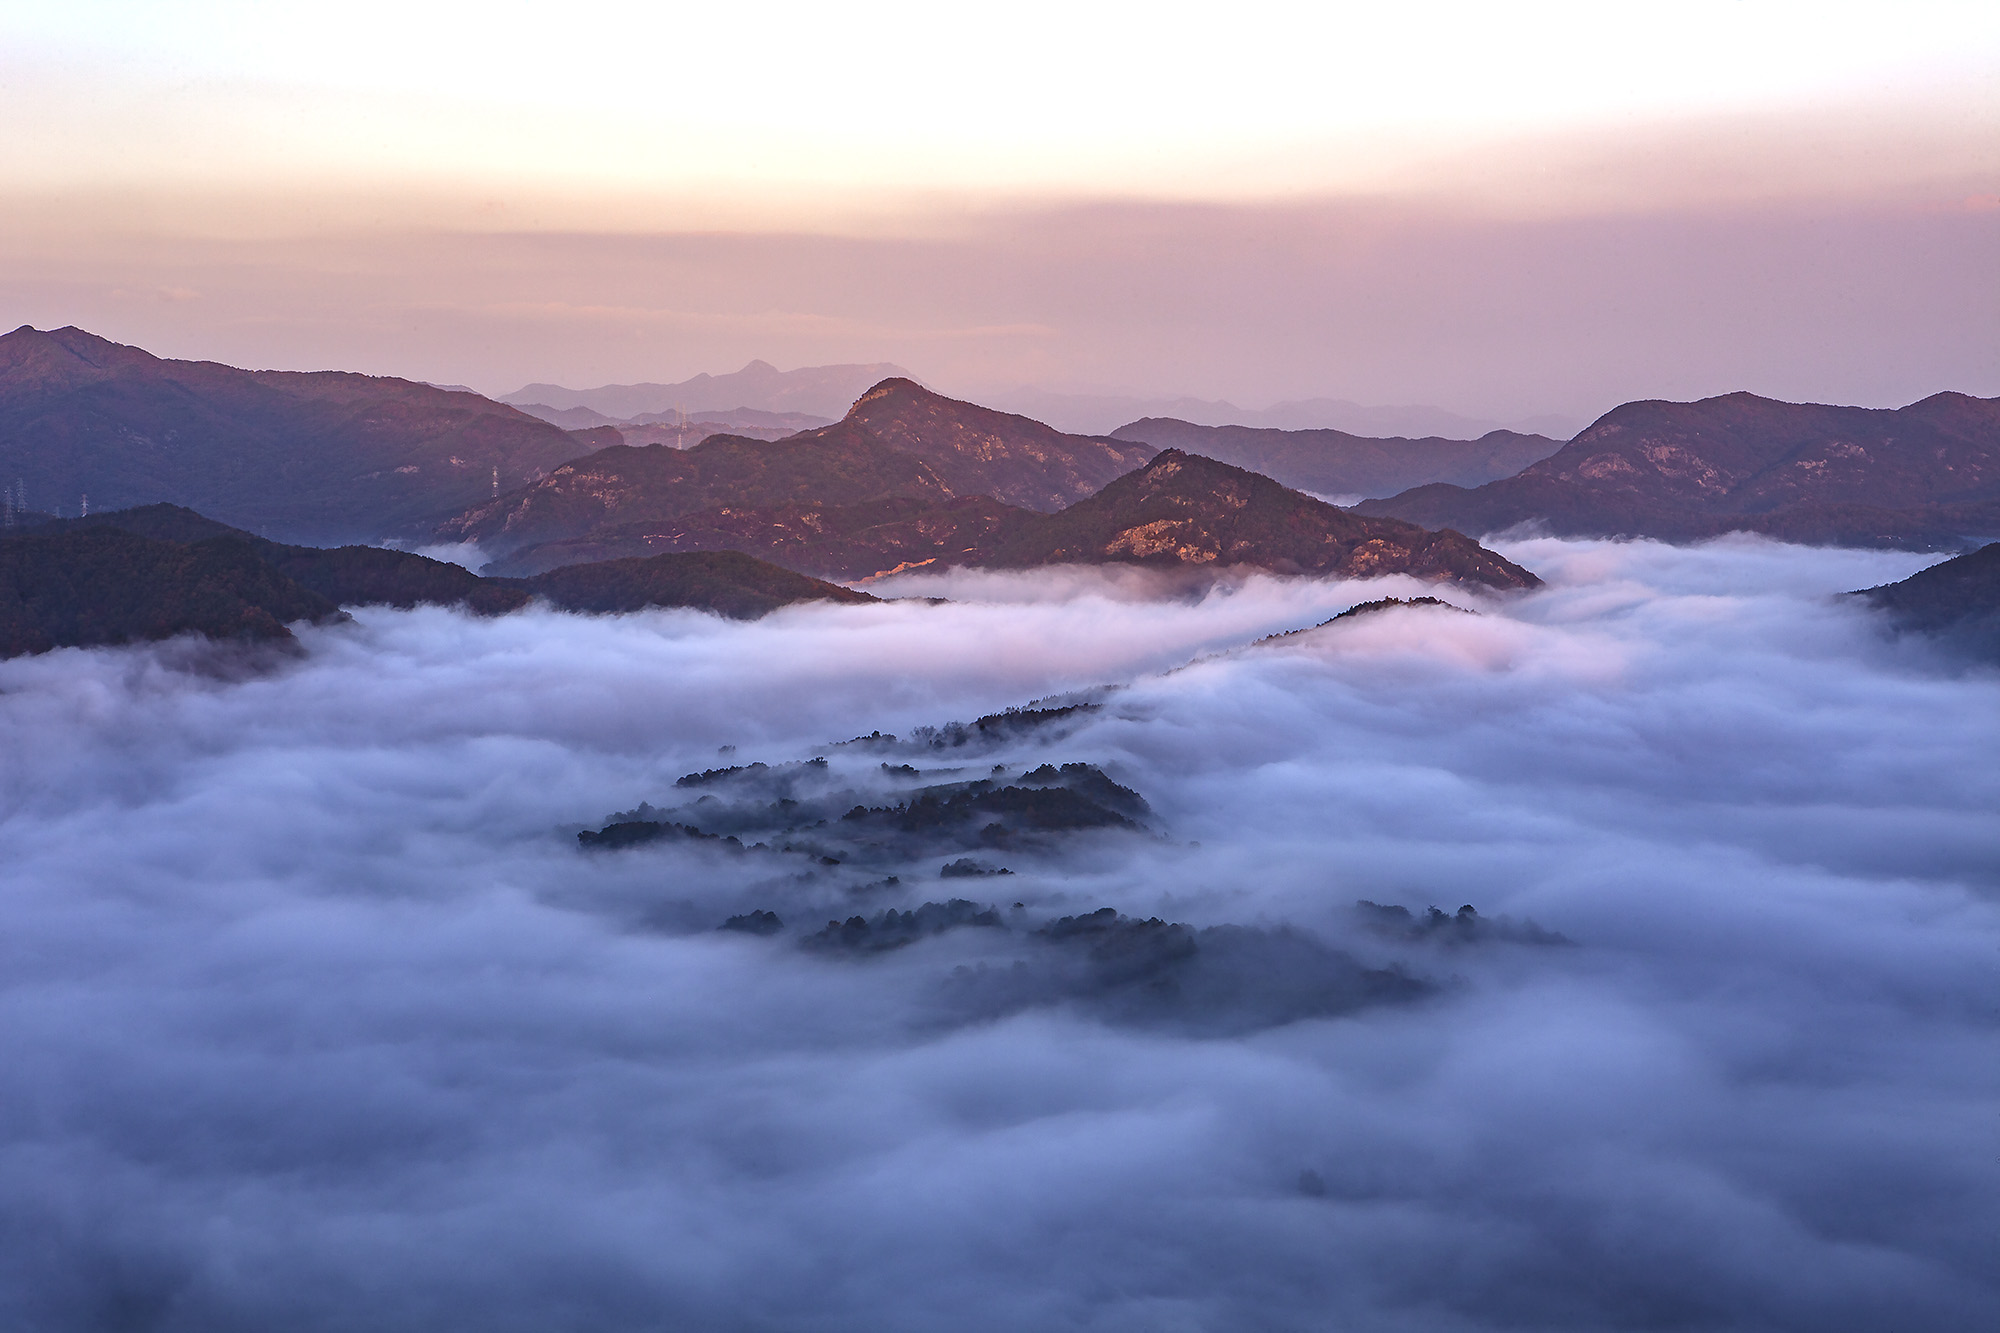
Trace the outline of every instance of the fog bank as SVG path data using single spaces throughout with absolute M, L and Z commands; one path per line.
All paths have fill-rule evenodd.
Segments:
M 1832 593 L 1901 579 L 1931 557 L 1809 550 L 1735 537 L 1696 548 L 1539 540 L 1502 546 L 1550 584 L 1537 594 L 1372 613 L 1280 639 L 1365 599 L 1437 591 L 1400 578 L 1352 585 L 1259 577 L 1174 597 L 1129 572 L 906 576 L 874 591 L 952 601 L 795 608 L 747 625 L 676 611 L 615 618 L 363 610 L 352 625 L 302 631 L 303 659 L 245 677 L 189 645 L 52 654 L 0 664 L 0 832 L 0 1324 L 59 1329 L 1498 1329 L 1989 1329 L 1998 1315 L 1995 950 L 2000 944 L 2000 680 L 1895 640 Z M 644 801 L 710 819 L 684 773 L 818 757 L 828 781 L 887 791 L 905 762 L 934 781 L 1086 762 L 1145 797 L 1143 827 L 1063 833 L 982 853 L 1012 875 L 939 879 L 941 855 L 882 869 L 688 839 L 585 854 L 574 835 Z M 1227 1007 L 1258 983 L 1370 973 L 1409 979 L 1353 1005 L 1250 1005 L 1226 1029 L 1148 1020 L 1039 930 L 1102 907 L 1203 931 L 1203 966 L 1147 1000 Z M 1000 920 L 865 954 L 801 947 L 827 921 L 956 898 L 996 907 Z M 1057 696 L 1097 708 L 956 750 L 926 749 L 919 730 Z M 1386 930 L 1355 902 L 1478 910 L 1485 934 Z M 714 929 L 754 910 L 783 919 L 775 935 Z

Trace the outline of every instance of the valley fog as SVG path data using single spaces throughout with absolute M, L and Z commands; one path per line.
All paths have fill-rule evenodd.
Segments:
M 101 1329 L 1322 1329 L 1990 1329 L 2000 1310 L 1990 1251 L 1999 1223 L 2000 680 L 1884 632 L 1835 593 L 1903 578 L 1936 558 L 1726 539 L 1698 546 L 1543 540 L 1494 543 L 1549 586 L 1495 597 L 1394 578 L 1351 583 L 1247 577 L 1203 594 L 1114 569 L 893 579 L 879 607 L 797 606 L 746 624 L 678 611 L 603 618 L 362 609 L 350 625 L 300 630 L 303 655 L 247 664 L 191 644 L 52 653 L 0 663 L 5 928 L 0 949 L 0 1324 Z M 1088 763 L 1146 800 L 1141 829 L 1101 828 L 979 855 L 1012 874 L 938 878 L 944 854 L 887 867 L 689 838 L 587 853 L 575 836 L 641 804 L 697 810 L 682 774 L 818 758 L 858 792 L 885 791 L 895 765 L 962 775 Z M 1200 930 L 1226 1029 L 1162 992 L 1108 990 L 1041 960 L 1034 930 L 1104 908 Z M 1005 920 L 855 955 L 801 946 L 824 923 L 962 897 Z M 1038 702 L 1095 704 L 1044 727 L 933 753 L 918 731 Z M 1373 598 L 1430 594 L 1466 608 L 1394 607 L 1269 642 Z M 757 910 L 783 919 L 773 935 L 716 928 Z M 1423 923 L 1473 905 L 1478 933 Z M 1312 989 L 1341 966 L 1373 989 Z

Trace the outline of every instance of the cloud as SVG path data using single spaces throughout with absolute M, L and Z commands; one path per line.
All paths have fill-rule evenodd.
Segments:
M 1381 613 L 1259 645 L 1396 586 L 1250 578 L 1204 597 L 1153 598 L 1124 578 L 899 580 L 954 600 L 791 610 L 748 625 L 671 612 L 601 619 L 362 610 L 352 626 L 305 632 L 306 656 L 248 676 L 190 671 L 185 647 L 59 653 L 0 664 L 0 835 L 8 855 L 0 961 L 0 1322 L 57 1329 L 1035 1328 L 1989 1328 L 2000 1306 L 1986 1254 L 2000 1216 L 1991 1131 L 2000 682 L 1894 639 L 1832 593 L 1903 577 L 1925 558 L 1728 540 L 1699 547 L 1530 541 L 1505 551 L 1551 581 L 1534 596 Z M 883 756 L 826 743 L 950 721 L 1101 684 L 1103 707 L 1054 740 L 1025 733 L 979 755 L 980 765 L 1088 762 L 1145 795 L 1150 829 L 1079 835 L 1006 860 L 1013 876 L 936 880 L 939 857 L 858 898 L 849 870 L 680 842 L 586 856 L 573 834 L 717 765 L 808 758 L 878 782 Z M 1269 972 L 1277 1024 L 1152 1023 L 1076 988 L 1091 969 L 1030 929 L 1102 908 L 1221 933 Z M 827 919 L 976 895 L 1027 925 L 954 929 L 852 958 L 799 947 Z M 1574 947 L 1503 938 L 1457 946 L 1370 930 L 1360 900 L 1535 921 Z M 1333 953 L 1420 979 L 1425 993 L 1354 1008 L 1313 999 Z M 1022 995 L 978 990 L 1017 959 L 1056 980 Z M 770 937 L 714 928 L 758 908 L 787 922 Z

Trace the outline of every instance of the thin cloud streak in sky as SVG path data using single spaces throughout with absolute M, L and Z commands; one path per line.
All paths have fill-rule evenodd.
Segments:
M 745 626 L 674 613 L 615 620 L 364 612 L 359 626 L 308 633 L 304 662 L 235 683 L 169 666 L 182 649 L 58 654 L 0 666 L 8 875 L 0 1017 L 0 1309 L 33 1326 L 508 1328 L 705 1326 L 1470 1329 L 1512 1327 L 1988 1328 L 2000 1304 L 1984 1256 L 1995 1222 L 1993 1010 L 1996 682 L 1897 643 L 1826 594 L 1903 575 L 1924 558 L 1730 541 L 1698 548 L 1540 541 L 1508 548 L 1553 587 L 1467 615 L 1396 612 L 1245 650 L 1230 647 L 1404 585 L 1249 580 L 1205 601 L 1153 602 L 1080 576 L 1058 595 L 1004 576 L 954 577 L 952 605 L 798 610 Z M 1433 1000 L 1216 1041 L 1120 1028 L 1059 1004 L 969 1026 L 939 1020 L 938 983 L 983 948 L 970 932 L 853 965 L 706 928 L 757 905 L 802 925 L 842 910 L 831 879 L 675 848 L 585 858 L 561 827 L 664 794 L 725 743 L 772 762 L 854 734 L 967 717 L 1054 691 L 1123 680 L 1102 713 L 1044 757 L 1094 761 L 1150 798 L 1165 833 L 1025 862 L 1003 890 L 1043 915 L 1107 905 L 1196 923 L 1289 922 L 1369 959 L 1396 954 L 1348 917 L 1355 897 L 1528 916 L 1578 943 L 1396 953 L 1446 986 Z M 966 885 L 908 882 L 912 902 Z

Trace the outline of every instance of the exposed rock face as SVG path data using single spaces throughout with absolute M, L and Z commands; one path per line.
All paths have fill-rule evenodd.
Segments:
M 1935 548 L 1959 545 L 1965 535 L 2000 533 L 2000 401 L 1946 392 L 1896 410 L 1788 404 L 1739 393 L 1692 403 L 1638 402 L 1617 407 L 1558 452 L 1513 477 L 1468 490 L 1446 485 L 1425 486 L 1359 506 L 1360 511 L 1484 533 L 1534 521 L 1561 535 L 1642 535 L 1682 541 L 1739 529 L 1807 542 Z
M 28 507 L 75 514 L 86 494 L 92 508 L 108 510 L 165 501 L 200 509 L 227 522 L 291 540 L 342 541 L 419 532 L 491 491 L 495 477 L 509 490 L 600 444 L 479 396 L 396 379 L 335 372 L 246 371 L 214 363 L 165 360 L 70 327 L 45 333 L 25 326 L 0 338 L 0 475 L 24 482 Z
M 1559 450 L 1561 442 L 1544 436 L 1496 429 L 1475 440 L 1436 438 L 1372 438 L 1330 429 L 1284 430 L 1235 425 L 1205 426 L 1169 418 L 1144 418 L 1116 429 L 1113 438 L 1180 450 L 1262 473 L 1290 487 L 1325 495 L 1386 497 L 1431 482 L 1470 487 L 1511 476 Z

